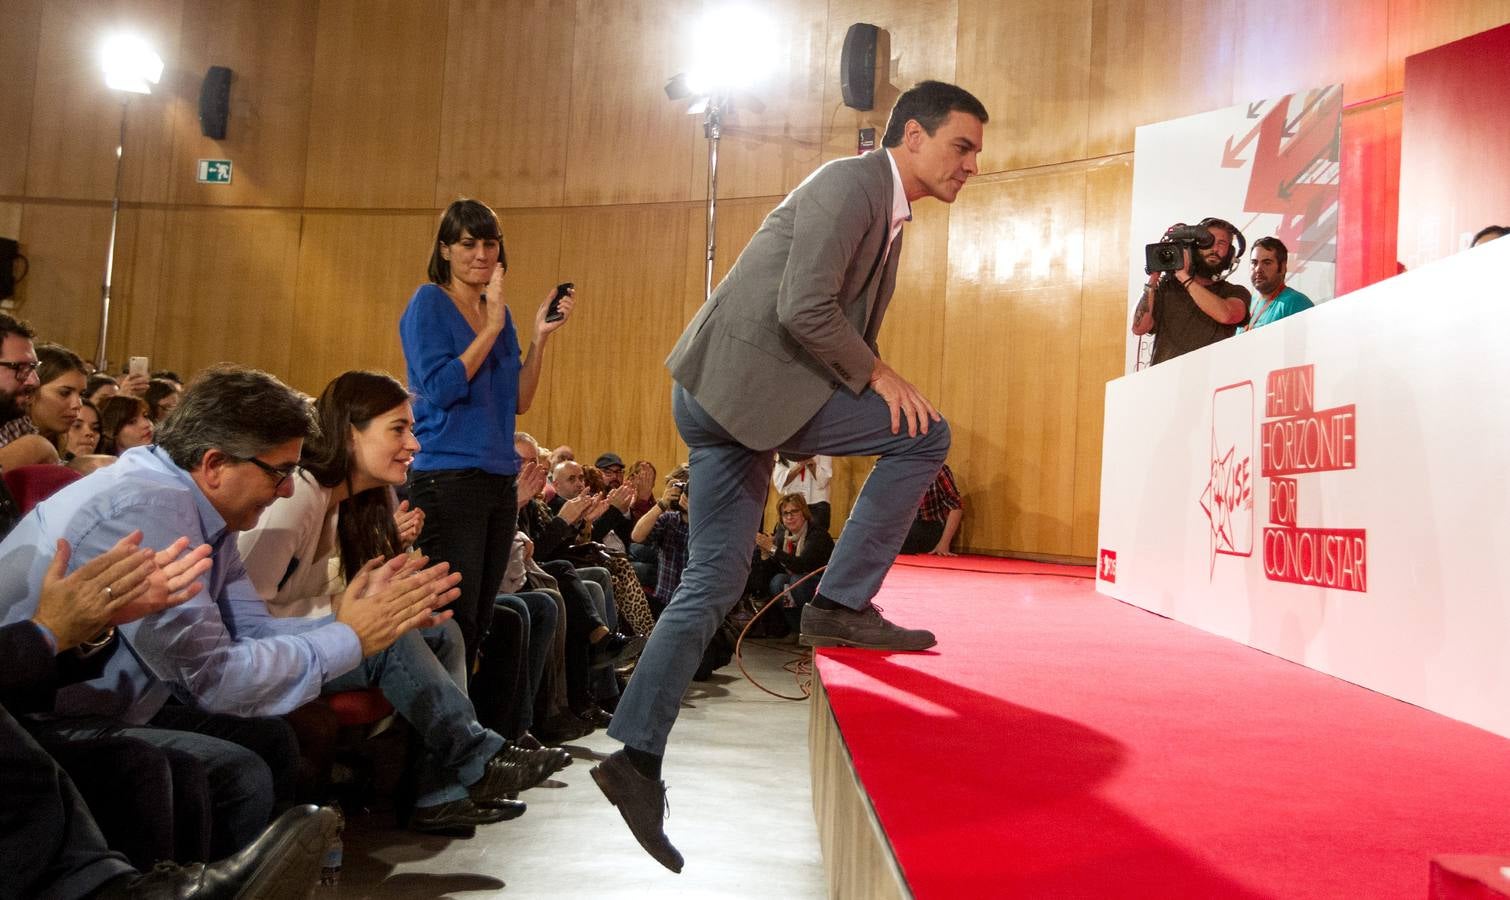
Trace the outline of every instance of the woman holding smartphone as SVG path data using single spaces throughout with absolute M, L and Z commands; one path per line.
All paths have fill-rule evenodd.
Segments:
M 555 320 L 547 321 L 553 290 L 534 315 L 535 341 L 521 357 L 519 340 L 502 292 L 507 265 L 497 214 L 479 200 L 463 199 L 451 203 L 441 218 L 428 269 L 429 282 L 416 289 L 399 323 L 409 387 L 415 394 L 415 434 L 422 447 L 410 472 L 409 499 L 426 514 L 418 545 L 432 560 L 449 562 L 462 576 L 461 595 L 451 607 L 464 639 L 469 668 L 475 664 L 479 644 L 490 626 L 494 597 L 505 572 L 516 527 L 514 430 L 516 415 L 528 410 L 538 388 L 546 339 L 569 318 L 574 302 L 570 291 L 560 299 Z

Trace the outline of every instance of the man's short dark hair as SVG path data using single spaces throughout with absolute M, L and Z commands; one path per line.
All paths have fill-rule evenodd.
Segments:
M 977 118 L 983 124 L 989 121 L 988 112 L 979 100 L 963 88 L 943 82 L 931 80 L 920 82 L 901 94 L 892 109 L 882 141 L 883 147 L 895 147 L 901 144 L 907 121 L 916 120 L 926 133 L 931 137 L 948 118 L 951 112 L 962 112 Z
M 1254 251 L 1260 248 L 1268 249 L 1273 252 L 1279 265 L 1283 269 L 1287 269 L 1288 250 L 1284 243 L 1276 237 L 1266 236 L 1254 242 Z
M 19 336 L 29 340 L 35 340 L 35 333 L 29 324 L 4 313 L 0 313 L 0 341 L 13 335 Z
M 1510 227 L 1499 225 L 1489 225 L 1477 232 L 1473 237 L 1470 243 L 1470 247 L 1476 246 L 1481 240 L 1488 239 L 1495 239 L 1503 237 L 1510 233 Z
M 156 442 L 180 468 L 191 470 L 197 466 L 207 450 L 216 449 L 240 460 L 256 456 L 293 439 L 306 440 L 320 433 L 314 408 L 301 395 L 268 373 L 245 367 L 224 365 L 205 370 L 186 388 L 178 407 L 157 430 Z

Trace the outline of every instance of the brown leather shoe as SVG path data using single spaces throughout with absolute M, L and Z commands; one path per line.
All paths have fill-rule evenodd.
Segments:
M 680 873 L 683 867 L 683 857 L 669 841 L 664 832 L 664 818 L 668 809 L 665 782 L 647 778 L 636 770 L 621 749 L 590 770 L 591 775 L 607 799 L 616 807 L 638 842 L 655 860 L 674 873 Z
M 409 820 L 410 829 L 419 833 L 452 836 L 469 835 L 468 831 L 480 825 L 491 824 L 516 818 L 524 813 L 528 807 L 521 801 L 503 801 L 485 806 L 475 803 L 469 797 L 427 807 L 415 808 Z

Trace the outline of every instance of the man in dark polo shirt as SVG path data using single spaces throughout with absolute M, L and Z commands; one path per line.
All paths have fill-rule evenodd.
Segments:
M 1214 238 L 1211 247 L 1195 250 L 1187 247 L 1184 252 L 1184 265 L 1176 272 L 1151 274 L 1135 311 L 1131 330 L 1134 335 L 1155 334 L 1151 364 L 1156 364 L 1232 336 L 1247 319 L 1250 293 L 1246 288 L 1225 282 L 1235 259 L 1234 241 L 1239 233 L 1231 224 L 1219 219 L 1207 219 L 1202 222 Z

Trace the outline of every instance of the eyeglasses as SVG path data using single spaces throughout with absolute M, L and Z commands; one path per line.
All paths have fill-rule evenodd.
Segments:
M 40 363 L 36 361 L 15 362 L 9 361 L 0 361 L 0 367 L 9 368 L 18 380 L 24 381 L 39 368 Z
M 274 480 L 275 490 L 280 489 L 290 479 L 299 474 L 301 468 L 297 463 L 281 468 L 272 466 L 261 460 L 254 457 L 232 457 L 238 461 L 252 463 Z

